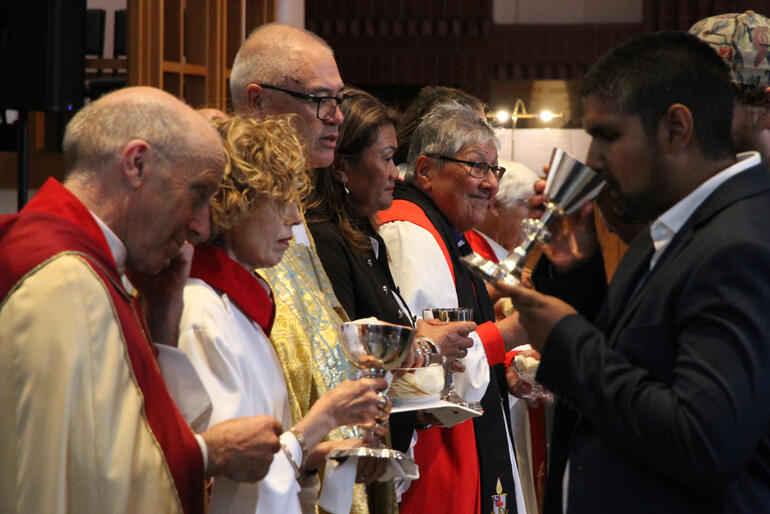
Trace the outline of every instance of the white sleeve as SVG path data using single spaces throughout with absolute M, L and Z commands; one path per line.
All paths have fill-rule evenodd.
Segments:
M 472 347 L 468 349 L 468 354 L 461 360 L 467 369 L 462 373 L 454 373 L 453 378 L 456 390 L 460 396 L 469 401 L 480 401 L 487 389 L 489 382 L 489 366 L 484 347 L 479 337 L 476 332 L 472 332 L 469 336 L 474 342 Z
M 403 221 L 395 221 L 380 225 L 379 232 L 386 245 L 391 273 L 397 287 L 413 314 L 421 317 L 422 309 L 429 308 L 458 307 L 457 298 L 452 275 L 448 267 L 443 253 L 431 233 L 415 224 Z
M 443 308 L 458 307 L 458 302 L 452 274 L 446 262 L 445 256 L 432 234 L 418 225 L 404 221 L 387 222 L 379 227 L 379 232 L 387 247 L 390 268 L 394 281 L 413 314 L 421 317 L 423 308 Z M 463 373 L 454 373 L 455 388 L 464 399 L 471 401 L 478 401 L 483 397 L 489 382 L 489 368 L 484 347 L 475 331 L 471 336 L 475 344 L 468 351 L 468 355 L 462 359 L 467 371 Z
M 200 280 L 190 279 L 184 290 L 185 307 L 181 318 L 179 347 L 188 355 L 212 401 L 211 425 L 233 418 L 264 414 L 276 416 L 268 409 L 273 391 L 268 391 L 253 376 L 259 369 L 272 363 L 254 362 L 254 348 L 265 335 L 250 322 L 238 321 L 243 316 L 235 314 L 237 307 Z M 293 467 L 283 450 L 275 454 L 266 476 L 256 484 L 237 483 L 220 476 L 215 480 L 211 508 L 212 512 L 235 511 L 242 512 L 269 513 L 281 511 L 287 514 L 298 513 L 300 509 L 297 495 L 300 490 Z M 280 438 L 287 446 L 296 464 L 300 467 L 302 453 L 298 443 L 290 434 L 284 433 Z
M 240 344 L 240 336 L 232 313 L 219 294 L 199 280 L 191 279 L 185 287 L 184 294 L 184 308 L 180 323 L 179 349 L 185 352 L 189 358 L 207 392 L 212 404 L 212 411 L 207 428 L 222 421 L 255 413 L 249 412 L 247 397 L 255 391 L 246 392 L 246 381 L 233 346 Z

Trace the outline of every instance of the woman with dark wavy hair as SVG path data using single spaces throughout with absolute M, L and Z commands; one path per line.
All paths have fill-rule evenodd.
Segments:
M 396 113 L 371 95 L 358 89 L 348 88 L 343 93 L 346 99 L 341 108 L 346 120 L 341 124 L 334 163 L 328 168 L 318 171 L 311 192 L 306 201 L 306 218 L 320 257 L 337 297 L 351 320 L 373 316 L 390 323 L 413 326 L 415 322 L 405 302 L 401 299 L 390 272 L 386 247 L 375 229 L 376 213 L 391 206 L 398 171 L 393 162 L 397 146 L 395 129 Z M 476 327 L 474 323 L 433 324 L 419 320 L 416 324 L 417 346 L 420 352 L 438 351 L 449 358 L 462 357 L 472 343 L 466 335 Z M 413 417 L 391 416 L 391 435 L 394 448 L 406 452 L 412 437 Z M 463 371 L 463 367 L 458 362 L 456 370 Z M 418 365 L 423 359 L 418 355 Z

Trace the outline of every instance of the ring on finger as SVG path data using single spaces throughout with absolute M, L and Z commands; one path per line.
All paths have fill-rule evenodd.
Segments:
M 464 348 L 463 349 L 462 348 L 458 354 L 458 355 L 460 358 L 464 358 L 468 354 L 468 350 Z
M 384 412 L 388 404 L 389 400 L 388 396 L 382 391 L 378 391 L 377 395 L 378 397 L 377 407 L 382 411 Z

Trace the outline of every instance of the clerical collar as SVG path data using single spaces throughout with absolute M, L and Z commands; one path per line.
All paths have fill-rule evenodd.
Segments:
M 118 272 L 121 276 L 125 274 L 127 251 L 126 247 L 114 232 L 93 212 L 89 210 L 90 213 L 102 231 L 106 240 L 113 258 L 116 264 Z

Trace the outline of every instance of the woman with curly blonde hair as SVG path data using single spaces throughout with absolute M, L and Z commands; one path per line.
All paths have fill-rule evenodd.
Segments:
M 287 117 L 261 121 L 242 117 L 220 118 L 211 121 L 222 137 L 228 157 L 223 182 L 211 202 L 211 239 L 196 249 L 189 279 L 184 291 L 184 310 L 181 321 L 179 346 L 190 358 L 211 400 L 212 410 L 208 424 L 243 416 L 267 415 L 276 418 L 284 428 L 292 425 L 287 387 L 279 359 L 268 337 L 276 313 L 270 287 L 255 270 L 278 264 L 292 236 L 291 227 L 303 220 L 298 206 L 309 185 L 303 148 Z M 321 441 L 329 432 L 339 426 L 360 423 L 374 426 L 381 434 L 385 431 L 374 419 L 383 415 L 379 391 L 388 387 L 383 379 L 362 379 L 342 383 L 319 398 L 306 415 L 280 436 L 281 448 L 275 456 L 266 477 L 254 485 L 218 478 L 213 487 L 210 512 L 267 512 L 301 513 L 300 491 L 318 480 L 311 471 L 319 467 L 335 443 Z

